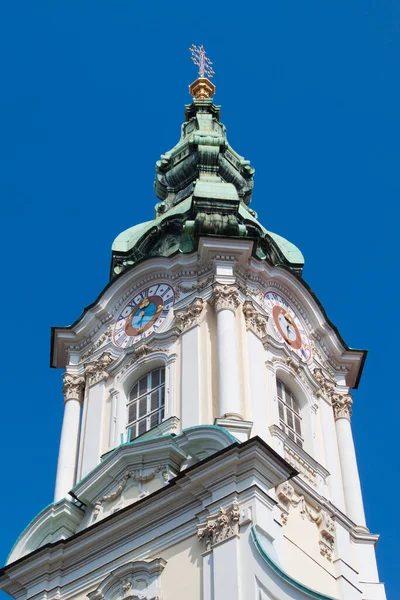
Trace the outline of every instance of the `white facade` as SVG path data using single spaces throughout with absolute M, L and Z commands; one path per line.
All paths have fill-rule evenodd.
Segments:
M 287 269 L 253 257 L 253 241 L 241 238 L 202 236 L 195 252 L 148 258 L 120 274 L 72 327 L 54 330 L 53 366 L 64 369 L 63 386 L 65 402 L 54 503 L 37 516 L 17 541 L 0 576 L 0 587 L 19 600 L 126 600 L 130 599 L 195 600 L 278 600 L 291 599 L 384 600 L 386 594 L 378 576 L 374 547 L 378 538 L 367 529 L 351 428 L 351 388 L 357 387 L 365 353 L 347 348 L 304 282 Z

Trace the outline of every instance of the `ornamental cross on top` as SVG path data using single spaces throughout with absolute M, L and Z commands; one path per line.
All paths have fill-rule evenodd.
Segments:
M 191 58 L 195 65 L 199 67 L 199 74 L 200 78 L 204 78 L 205 76 L 208 78 L 212 78 L 215 73 L 212 67 L 212 63 L 208 57 L 206 56 L 206 52 L 203 45 L 199 46 L 192 45 L 189 49 L 192 55 Z

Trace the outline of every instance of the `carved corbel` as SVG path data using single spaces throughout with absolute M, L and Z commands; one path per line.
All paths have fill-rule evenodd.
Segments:
M 261 338 L 265 337 L 267 330 L 268 317 L 264 315 L 257 311 L 252 302 L 248 300 L 246 300 L 243 305 L 242 309 L 244 314 L 246 325 L 246 329 L 254 332 L 257 336 Z
M 105 370 L 113 361 L 110 353 L 105 351 L 95 362 L 87 364 L 85 368 L 85 371 L 89 387 L 97 383 L 108 378 L 108 374 Z
M 321 509 L 317 510 L 313 510 L 307 503 L 304 495 L 298 495 L 291 484 L 286 481 L 276 487 L 276 494 L 278 501 L 278 505 L 281 510 L 282 525 L 286 525 L 288 518 L 290 507 L 298 507 L 302 518 L 307 519 L 318 527 L 319 535 L 319 540 L 320 554 L 325 557 L 330 561 L 333 555 L 335 538 L 335 524 L 333 520 L 327 512 Z
M 175 312 L 175 316 L 177 321 L 177 324 L 183 332 L 184 332 L 193 327 L 200 325 L 201 321 L 201 318 L 205 304 L 203 299 L 199 298 L 195 298 L 195 300 L 191 304 L 187 306 L 183 309 Z

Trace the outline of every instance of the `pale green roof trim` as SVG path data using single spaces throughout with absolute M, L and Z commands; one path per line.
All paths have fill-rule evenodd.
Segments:
M 38 519 L 42 516 L 52 508 L 58 505 L 58 504 L 67 503 L 74 507 L 79 509 L 76 503 L 73 502 L 66 497 L 56 502 L 53 502 L 49 504 L 33 517 L 29 523 L 20 534 L 14 544 L 9 553 L 5 564 L 8 565 L 11 557 L 14 551 L 21 540 L 26 533 Z
M 267 231 L 268 235 L 270 235 L 279 247 L 289 262 L 297 264 L 304 264 L 305 260 L 303 255 L 299 249 L 293 244 L 286 239 L 279 235 L 273 232 Z
M 251 536 L 256 548 L 263 559 L 278 576 L 289 584 L 309 597 L 319 600 L 336 600 L 335 598 L 318 592 L 306 586 L 294 579 L 278 566 L 266 552 L 261 543 L 254 525 L 251 526 Z
M 249 211 L 245 205 L 241 204 L 239 208 L 239 213 L 243 218 L 252 222 L 261 228 L 263 232 L 271 237 L 278 246 L 284 255 L 290 263 L 297 264 L 304 264 L 305 260 L 303 255 L 299 249 L 293 244 L 281 236 L 270 231 L 265 228 Z
M 143 235 L 153 227 L 156 227 L 161 224 L 164 219 L 176 214 L 184 213 L 190 209 L 192 197 L 190 196 L 173 207 L 159 217 L 152 220 L 134 226 L 120 233 L 115 239 L 112 246 L 112 251 L 121 252 L 127 252 L 135 246 L 135 245 Z

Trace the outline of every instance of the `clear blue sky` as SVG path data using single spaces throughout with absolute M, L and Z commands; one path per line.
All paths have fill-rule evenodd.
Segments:
M 230 144 L 254 164 L 256 175 L 252 206 L 265 226 L 299 245 L 307 260 L 304 275 L 349 345 L 370 350 L 355 402 L 353 424 L 369 528 L 382 535 L 377 550 L 381 579 L 385 581 L 389 598 L 400 597 L 397 504 L 400 464 L 397 442 L 399 426 L 398 346 L 399 281 L 400 2 L 393 0 L 282 1 L 152 2 L 129 0 L 11 1 L 0 3 L 0 165 L 2 292 L 0 300 L 3 323 L 0 441 L 1 456 L 0 531 L 0 564 L 4 562 L 13 542 L 32 517 L 52 501 L 62 413 L 61 372 L 49 369 L 50 326 L 71 324 L 107 284 L 112 240 L 123 229 L 152 217 L 155 198 L 152 188 L 156 159 L 178 141 L 185 103 L 191 101 L 186 88 L 196 75 L 187 47 L 203 42 L 215 66 L 216 102 L 222 105 L 222 121 L 227 125 Z

